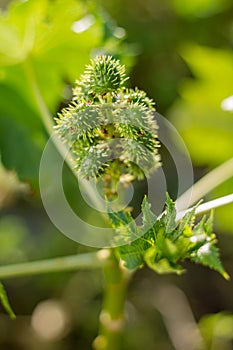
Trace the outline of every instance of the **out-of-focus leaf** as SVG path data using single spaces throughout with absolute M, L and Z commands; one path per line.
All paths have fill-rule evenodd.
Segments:
M 226 206 L 220 207 L 215 210 L 215 224 L 216 230 L 218 230 L 221 232 L 229 232 L 233 233 L 232 215 L 233 211 L 233 204 L 229 204 Z M 227 181 L 213 190 L 212 196 L 213 198 L 217 198 L 228 194 L 233 192 L 233 177 Z
M 28 231 L 26 226 L 24 222 L 15 216 L 10 215 L 4 217 L 0 219 L 0 264 L 8 264 L 15 263 L 18 261 L 22 261 L 26 259 L 25 255 L 27 250 L 30 245 L 30 238 L 28 235 Z
M 29 181 L 35 185 L 38 183 L 39 169 L 39 163 L 42 151 L 36 143 L 33 138 L 26 126 L 19 123 L 10 116 L 0 114 L 0 146 L 1 158 L 4 165 L 7 169 L 13 170 L 17 172 L 22 180 Z
M 230 0 L 192 0 L 188 1 L 182 0 L 173 0 L 173 5 L 178 14 L 182 15 L 186 17 L 208 17 L 213 15 L 227 8 L 230 4 Z
M 223 100 L 232 95 L 233 67 L 233 56 L 232 52 L 211 48 L 196 46 L 189 46 L 182 50 L 182 55 L 188 64 L 196 79 L 189 78 L 184 81 L 180 91 L 181 97 L 173 106 L 170 111 L 171 120 L 179 131 L 187 146 L 193 161 L 195 165 L 215 167 L 219 165 L 223 162 L 233 157 L 233 116 L 231 111 L 224 110 Z M 232 232 L 233 228 L 230 218 L 232 215 L 232 205 L 215 210 L 218 223 L 218 227 L 222 227 L 222 231 L 226 229 Z M 232 182 L 220 186 L 218 191 L 213 191 L 213 198 L 216 198 L 216 192 L 220 196 L 231 193 L 233 190 Z
M 38 113 L 33 110 L 32 105 L 26 101 L 23 95 L 19 93 L 16 86 L 14 88 L 9 85 L 2 85 L 0 87 L 0 93 L 1 97 L 0 104 L 0 153 L 2 162 L 7 169 L 16 172 L 21 180 L 28 181 L 37 187 L 39 174 L 38 173 L 40 157 L 46 140 L 42 124 L 38 117 Z
M 16 174 L 16 173 L 9 171 L 6 170 L 0 162 L 0 209 L 11 204 L 14 200 L 16 196 L 21 194 L 25 194 L 29 192 L 29 186 L 25 183 L 20 182 Z
M 6 311 L 12 319 L 15 319 L 16 318 L 15 314 L 12 309 L 9 302 L 6 292 L 3 285 L 2 284 L 1 282 L 0 285 L 0 301 Z
M 80 2 L 73 0 L 68 0 L 65 5 L 63 1 L 57 0 L 53 2 L 46 0 L 39 1 L 33 0 L 24 2 L 20 1 L 16 1 L 11 4 L 9 10 L 0 16 L 0 24 L 1 28 L 0 37 L 0 64 L 9 66 L 5 68 L 6 73 L 5 78 L 8 82 L 11 74 L 12 64 L 16 64 L 20 65 L 20 69 L 24 71 L 29 61 L 32 66 L 38 80 L 40 88 L 47 104 L 52 110 L 56 107 L 61 96 L 62 89 L 65 79 L 73 82 L 79 75 L 89 57 L 90 50 L 101 42 L 101 23 L 94 19 L 93 28 L 85 28 L 79 33 L 75 33 L 73 29 L 74 23 L 82 18 L 89 9 Z M 23 86 L 25 82 L 21 79 L 21 89 L 28 88 Z
M 2 161 L 7 169 L 15 170 L 21 179 L 33 182 L 38 178 L 38 170 L 40 157 L 45 141 L 45 136 L 36 99 L 33 90 L 38 89 L 49 110 L 55 114 L 63 97 L 63 93 L 67 83 L 72 84 L 78 78 L 89 58 L 93 49 L 105 53 L 105 41 L 103 20 L 95 3 L 91 1 L 87 3 L 74 0 L 57 0 L 53 1 L 47 0 L 35 0 L 21 1 L 17 0 L 11 2 L 7 9 L 0 13 L 0 144 L 0 149 Z M 112 42 L 111 49 L 113 54 L 121 40 L 112 34 Z
M 24 89 L 20 90 L 25 79 L 25 76 L 23 80 L 23 75 L 20 75 L 20 70 L 17 69 L 12 72 L 16 77 L 20 76 L 21 81 L 17 83 L 16 80 L 11 84 L 11 80 L 6 84 L 0 84 L 0 97 L 1 95 L 0 104 L 0 111 L 1 119 L 8 119 L 9 116 L 16 121 L 17 124 L 20 124 L 26 127 L 32 138 L 36 140 L 41 138 L 41 134 L 43 131 L 43 127 L 41 122 L 39 118 L 39 114 L 33 108 L 33 102 L 29 99 L 30 95 L 26 95 L 29 91 L 25 91 L 25 96 L 24 93 Z M 13 67 L 16 68 L 16 66 Z
M 80 1 L 71 0 L 67 0 L 65 5 L 63 0 L 50 1 L 46 0 L 39 1 L 35 0 L 30 0 L 25 2 L 19 1 L 12 2 L 7 12 L 3 12 L 0 16 L 0 66 L 5 67 L 5 72 L 4 79 L 9 82 L 13 65 L 19 65 L 21 71 L 26 72 L 28 63 L 32 66 L 34 76 L 30 79 L 36 78 L 45 101 L 51 110 L 55 111 L 61 96 L 62 91 L 65 81 L 72 83 L 78 78 L 90 56 L 90 53 L 93 48 L 104 45 L 103 38 L 103 23 L 94 6 L 89 6 Z M 10 80 L 12 84 L 17 83 L 17 89 L 27 89 L 27 81 L 24 87 L 25 81 L 21 76 L 21 85 L 18 80 Z M 115 44 L 120 41 L 115 38 Z
M 208 349 L 212 348 L 212 344 L 218 344 L 219 348 L 231 348 L 231 342 L 233 338 L 233 314 L 229 313 L 225 313 L 221 312 L 222 313 L 204 315 L 199 322 L 199 327 L 203 338 L 205 342 Z
M 221 104 L 224 99 L 232 94 L 233 68 L 233 54 L 226 51 L 203 47 L 195 46 L 191 46 L 184 49 L 182 55 L 187 62 L 190 68 L 197 79 L 186 79 L 180 90 L 181 97 L 173 106 L 170 112 L 170 116 L 172 121 L 179 131 L 187 146 L 194 162 L 198 165 L 204 165 L 208 164 L 217 165 L 233 156 L 233 147 L 232 143 L 233 135 L 233 119 L 231 113 L 222 109 Z

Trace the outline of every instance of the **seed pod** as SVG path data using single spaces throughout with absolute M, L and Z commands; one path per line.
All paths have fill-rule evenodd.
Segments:
M 125 186 L 136 178 L 140 179 L 149 174 L 160 165 L 160 158 L 158 154 L 157 124 L 154 118 L 154 102 L 146 96 L 146 93 L 138 89 L 127 89 L 123 85 L 127 79 L 124 66 L 120 65 L 119 61 L 109 56 L 97 56 L 86 69 L 74 90 L 74 95 L 72 103 L 60 113 L 57 122 L 56 129 L 59 135 L 69 146 L 75 160 L 77 172 L 87 179 L 102 179 L 105 187 L 105 192 L 109 197 L 109 193 L 116 194 L 116 183 L 124 181 Z

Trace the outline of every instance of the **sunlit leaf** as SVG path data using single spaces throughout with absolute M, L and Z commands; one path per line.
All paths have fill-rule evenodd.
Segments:
M 127 235 L 132 238 L 136 231 L 138 238 L 131 243 L 120 246 L 116 249 L 118 258 L 122 260 L 127 268 L 134 269 L 141 267 L 145 264 L 158 273 L 175 273 L 179 274 L 185 272 L 181 264 L 186 260 L 190 260 L 207 266 L 219 272 L 224 278 L 228 279 L 229 277 L 225 271 L 220 261 L 218 249 L 216 246 L 216 237 L 212 231 L 213 213 L 208 218 L 205 216 L 194 226 L 194 218 L 195 220 L 194 210 L 187 213 L 179 223 L 175 223 L 175 204 L 168 195 L 167 197 L 164 214 L 152 223 L 155 217 L 151 211 L 147 198 L 144 198 L 142 205 L 143 211 L 143 227 L 137 226 L 134 222 L 133 231 L 127 231 Z M 110 219 L 118 234 L 121 236 L 121 231 L 125 234 L 124 228 L 125 222 L 133 222 L 133 218 L 130 219 L 130 214 L 126 214 L 122 213 L 115 213 L 110 215 Z M 141 230 L 150 227 L 145 233 L 140 235 Z
M 81 1 L 67 0 L 65 4 L 63 0 L 50 1 L 46 0 L 36 1 L 38 0 L 20 1 L 10 1 L 9 7 L 0 13 L 0 93 L 1 97 L 0 106 L 0 150 L 3 162 L 7 169 L 16 171 L 21 179 L 37 183 L 40 156 L 45 143 L 45 134 L 40 117 L 40 112 L 33 91 L 37 87 L 49 110 L 55 114 L 63 98 L 70 98 L 69 94 L 64 97 L 64 90 L 68 83 L 72 85 L 78 77 L 89 60 L 91 51 L 98 48 L 104 51 L 104 28 L 103 21 L 94 3 L 85 4 Z M 111 50 L 114 51 L 120 40 L 114 37 Z M 92 20 L 88 25 L 84 24 L 84 19 L 91 16 Z M 79 30 L 76 29 L 79 23 Z

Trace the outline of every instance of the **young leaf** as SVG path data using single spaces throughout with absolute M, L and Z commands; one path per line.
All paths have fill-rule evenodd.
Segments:
M 176 264 L 171 264 L 171 262 L 166 258 L 156 259 L 157 251 L 155 245 L 147 250 L 144 257 L 146 263 L 151 269 L 160 274 L 176 273 L 179 274 L 183 273 L 185 270 L 180 266 Z
M 166 231 L 166 233 L 171 233 L 176 227 L 177 226 L 176 223 L 175 218 L 176 220 L 176 213 L 175 204 L 172 200 L 168 194 L 167 193 L 166 198 L 165 213 L 162 218 L 165 225 Z
M 179 226 L 177 228 L 175 236 L 174 234 L 173 236 L 173 240 L 175 240 L 184 232 L 185 228 L 189 226 L 192 227 L 193 224 L 195 219 L 195 214 L 196 206 L 191 209 L 193 210 L 188 211 L 179 222 Z

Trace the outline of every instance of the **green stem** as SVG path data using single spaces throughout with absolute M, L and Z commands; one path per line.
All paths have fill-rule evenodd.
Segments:
M 186 203 L 188 198 L 190 206 L 194 204 L 204 197 L 204 196 L 210 192 L 215 188 L 233 176 L 233 157 L 205 175 L 190 188 L 179 197 L 176 202 L 176 207 L 178 211 L 183 209 L 183 203 Z
M 45 273 L 65 271 L 69 271 L 80 269 L 93 268 L 91 269 L 102 267 L 106 265 L 107 266 L 109 262 L 109 250 L 101 250 L 96 253 L 89 253 L 74 255 L 43 260 L 37 261 L 33 261 L 22 263 L 8 265 L 4 266 L 0 266 L 0 278 L 11 278 L 24 276 L 29 275 L 43 274 Z
M 229 194 L 229 195 L 224 196 L 211 201 L 209 201 L 199 205 L 198 206 L 195 211 L 196 216 L 197 215 L 200 215 L 206 212 L 211 210 L 228 204 L 233 203 L 233 194 Z M 187 212 L 192 210 L 192 208 L 189 209 L 185 211 L 181 211 L 177 213 L 176 219 L 177 223 Z
M 124 324 L 124 308 L 129 274 L 125 269 L 121 268 L 113 255 L 112 256 L 111 263 L 108 267 L 107 259 L 100 258 L 99 253 L 96 254 L 89 254 L 73 256 L 62 258 L 46 260 L 38 262 L 33 262 L 9 266 L 0 267 L 0 277 L 12 277 L 33 274 L 66 270 L 71 270 L 79 268 L 91 268 L 104 266 L 105 282 L 106 282 L 103 309 L 100 316 L 100 332 L 94 343 L 95 350 L 121 350 L 120 339 Z M 73 173 L 77 178 L 77 174 L 74 169 L 74 162 L 70 153 L 68 153 L 65 146 L 54 133 L 52 118 L 43 99 L 38 86 L 36 76 L 29 59 L 24 66 L 24 70 L 34 98 L 37 107 L 44 125 L 49 135 L 53 137 L 53 141 L 57 149 L 62 156 Z M 97 197 L 90 187 L 84 183 L 83 185 L 93 204 L 101 211 L 101 205 Z
M 112 254 L 111 264 L 105 267 L 104 266 L 105 287 L 105 291 L 102 312 L 101 310 L 100 317 L 100 325 L 99 334 L 93 343 L 93 348 L 96 350 L 118 350 L 122 349 L 122 333 L 124 328 L 125 320 L 125 312 L 124 312 L 127 289 L 129 279 L 132 273 L 127 270 L 119 265 L 119 263 Z
M 200 215 L 206 212 L 211 210 L 228 204 L 233 203 L 233 194 L 229 194 L 229 195 L 224 196 L 204 203 L 199 205 L 196 209 L 195 213 L 198 215 Z

